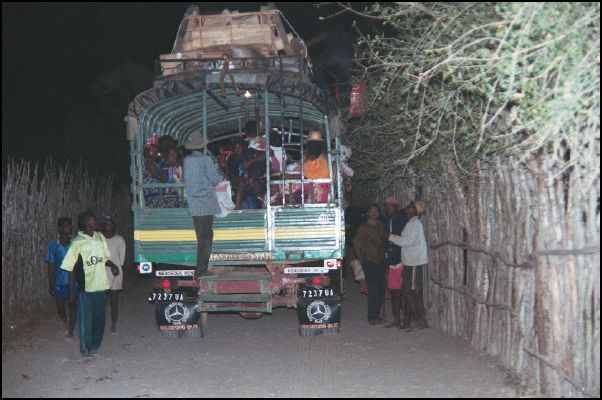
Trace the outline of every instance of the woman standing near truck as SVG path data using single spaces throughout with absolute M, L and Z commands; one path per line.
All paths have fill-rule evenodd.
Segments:
M 367 214 L 367 221 L 360 226 L 353 241 L 355 252 L 363 267 L 367 285 L 368 285 L 368 320 L 371 325 L 383 325 L 386 321 L 380 317 L 380 311 L 384 301 L 385 281 L 385 242 L 384 227 L 379 218 L 380 216 L 379 206 L 376 204 L 371 204 L 368 209 Z

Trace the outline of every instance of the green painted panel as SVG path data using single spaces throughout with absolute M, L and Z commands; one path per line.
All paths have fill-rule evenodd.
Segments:
M 136 230 L 187 230 L 194 229 L 192 218 L 187 208 L 139 208 L 134 210 L 134 221 Z M 265 210 L 250 210 L 248 211 L 235 211 L 223 218 L 216 217 L 214 220 L 214 230 L 226 229 L 257 228 L 266 228 L 266 214 Z
M 192 242 L 187 241 L 185 242 L 172 241 L 168 242 L 149 242 L 135 241 L 135 253 L 162 254 L 173 254 L 192 253 L 196 254 L 197 245 L 196 241 Z M 214 241 L 212 249 L 214 253 L 232 253 L 261 252 L 265 251 L 265 241 L 249 240 L 241 240 L 239 241 Z

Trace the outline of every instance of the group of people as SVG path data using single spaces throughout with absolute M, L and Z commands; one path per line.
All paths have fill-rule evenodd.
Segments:
M 390 290 L 393 319 L 386 327 L 408 330 L 414 329 L 422 329 L 427 327 L 423 301 L 423 278 L 428 258 L 426 241 L 422 224 L 419 218 L 425 211 L 425 204 L 419 201 L 413 201 L 400 212 L 397 200 L 392 196 L 387 196 L 384 206 L 386 219 L 382 221 L 379 206 L 375 204 L 370 205 L 367 212 L 367 220 L 359 228 L 353 240 L 354 253 L 361 265 L 367 286 L 368 302 L 368 320 L 371 325 L 385 325 L 384 310 L 385 290 Z
M 261 192 L 262 185 L 258 183 L 265 168 L 265 153 L 246 155 L 244 143 L 240 141 L 236 142 L 233 155 L 229 157 L 226 175 L 202 150 L 207 144 L 207 140 L 203 138 L 199 131 L 193 131 L 184 141 L 184 147 L 188 153 L 183 162 L 183 180 L 188 202 L 189 211 L 192 217 L 197 239 L 197 262 L 194 275 L 197 279 L 210 273 L 207 269 L 213 241 L 213 230 L 214 216 L 221 213 L 217 196 L 213 188 L 224 179 L 224 175 L 229 176 L 233 184 L 237 208 L 250 204 L 249 196 L 254 196 Z M 308 157 L 304 164 L 305 176 L 310 179 L 327 178 L 329 174 L 327 160 L 322 156 L 323 140 L 319 132 L 311 132 L 306 143 Z M 258 151 L 264 150 L 259 143 L 251 141 L 257 138 L 255 124 L 246 125 L 247 137 Z M 328 190 L 321 186 L 316 186 L 316 193 L 311 194 L 315 201 L 327 199 Z M 273 163 L 279 158 L 274 153 L 270 153 L 275 159 Z
M 184 153 L 181 148 L 178 148 L 177 141 L 169 135 L 159 137 L 155 136 L 144 146 L 144 156 L 143 183 L 151 184 L 158 183 L 177 183 L 181 181 L 182 177 L 182 160 Z M 175 208 L 184 207 L 186 199 L 182 196 L 178 196 L 177 191 L 171 188 L 164 189 L 158 188 L 150 188 L 144 190 L 144 198 L 146 206 L 152 208 Z
M 85 357 L 92 357 L 98 350 L 101 344 L 105 328 L 106 302 L 109 296 L 111 311 L 111 333 L 116 333 L 119 293 L 122 289 L 123 279 L 122 267 L 124 263 L 126 247 L 123 237 L 115 233 L 116 223 L 110 216 L 104 216 L 101 222 L 94 213 L 88 210 L 79 214 L 77 221 L 79 232 L 72 238 L 73 227 L 72 220 L 68 217 L 58 218 L 57 225 L 59 239 L 50 241 L 45 258 L 48 271 L 49 294 L 55 298 L 56 308 L 59 318 L 63 321 L 67 337 L 73 338 L 76 321 L 80 321 L 78 325 L 81 354 Z
M 300 204 L 303 192 L 305 203 L 328 203 L 329 183 L 306 183 L 303 189 L 299 183 L 292 183 L 285 185 L 277 183 L 270 185 L 269 194 L 266 188 L 266 159 L 264 137 L 258 136 L 256 121 L 250 121 L 245 124 L 244 136 L 232 138 L 229 148 L 220 147 L 220 160 L 218 164 L 222 175 L 230 182 L 232 199 L 235 209 L 255 209 L 264 208 L 269 201 L 272 205 L 286 204 Z M 281 136 L 274 132 L 270 133 L 270 173 L 273 180 L 287 179 L 292 180 L 300 180 L 302 168 L 306 179 L 326 179 L 330 176 L 324 148 L 325 141 L 319 132 L 311 131 L 305 143 L 305 147 L 303 169 L 299 160 L 285 150 L 282 144 Z M 178 141 L 168 135 L 159 137 L 155 136 L 149 139 L 144 148 L 143 184 L 166 183 L 177 183 L 183 180 L 184 159 L 191 154 L 186 145 L 178 146 Z M 172 188 L 145 188 L 144 193 L 145 206 L 152 208 L 170 208 L 187 207 L 187 197 Z M 194 133 L 200 136 L 200 131 Z
M 232 142 L 232 151 L 227 153 L 224 171 L 227 179 L 231 182 L 235 209 L 255 209 L 265 207 L 267 201 L 274 205 L 278 205 L 284 202 L 288 204 L 301 204 L 302 190 L 300 183 L 291 183 L 285 186 L 282 192 L 280 183 L 273 183 L 270 187 L 269 200 L 265 200 L 268 194 L 265 186 L 266 170 L 265 143 L 263 137 L 258 137 L 255 121 L 249 121 L 245 127 L 245 136 L 234 138 Z M 270 135 L 270 173 L 273 180 L 287 179 L 292 180 L 299 180 L 301 176 L 301 162 L 285 150 L 282 145 L 282 137 L 273 131 Z M 324 140 L 319 131 L 310 131 L 305 143 L 303 170 L 305 179 L 324 179 L 329 178 L 328 164 L 324 152 Z M 329 185 L 325 183 L 307 183 L 304 188 L 306 203 L 324 203 L 328 201 L 328 193 Z

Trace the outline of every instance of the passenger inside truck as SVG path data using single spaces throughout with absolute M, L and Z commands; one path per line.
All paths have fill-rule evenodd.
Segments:
M 150 142 L 145 145 L 144 152 L 145 158 L 143 172 L 143 183 L 147 184 L 158 183 L 167 183 L 167 172 L 164 168 L 164 161 L 161 156 L 156 143 Z M 144 189 L 144 198 L 146 206 L 152 208 L 162 207 L 163 202 L 162 197 L 162 189 L 156 188 Z
M 324 140 L 318 131 L 311 131 L 305 143 L 306 153 L 304 164 L 304 177 L 308 179 L 328 179 L 330 175 L 328 163 L 324 153 Z M 327 203 L 330 187 L 328 183 L 319 182 L 319 183 L 310 182 L 305 184 L 305 192 L 306 196 L 305 201 L 308 203 Z
M 180 182 L 182 174 L 182 169 L 179 152 L 177 146 L 177 141 L 170 136 L 166 135 L 159 138 L 155 137 L 149 139 L 144 149 L 145 158 L 143 172 L 143 183 L 147 184 L 160 183 L 176 183 Z M 187 206 L 182 188 L 149 188 L 144 190 L 145 205 L 150 208 L 178 208 Z

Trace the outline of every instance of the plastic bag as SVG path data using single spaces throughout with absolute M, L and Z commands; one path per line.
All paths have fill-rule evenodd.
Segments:
M 351 266 L 355 276 L 355 281 L 360 281 L 365 280 L 365 276 L 362 265 L 361 265 L 360 261 L 356 259 L 351 262 Z
M 218 201 L 221 211 L 221 213 L 215 216 L 222 218 L 226 216 L 235 209 L 235 205 L 232 200 L 231 195 L 231 186 L 230 181 L 225 180 L 217 184 L 214 188 Z

